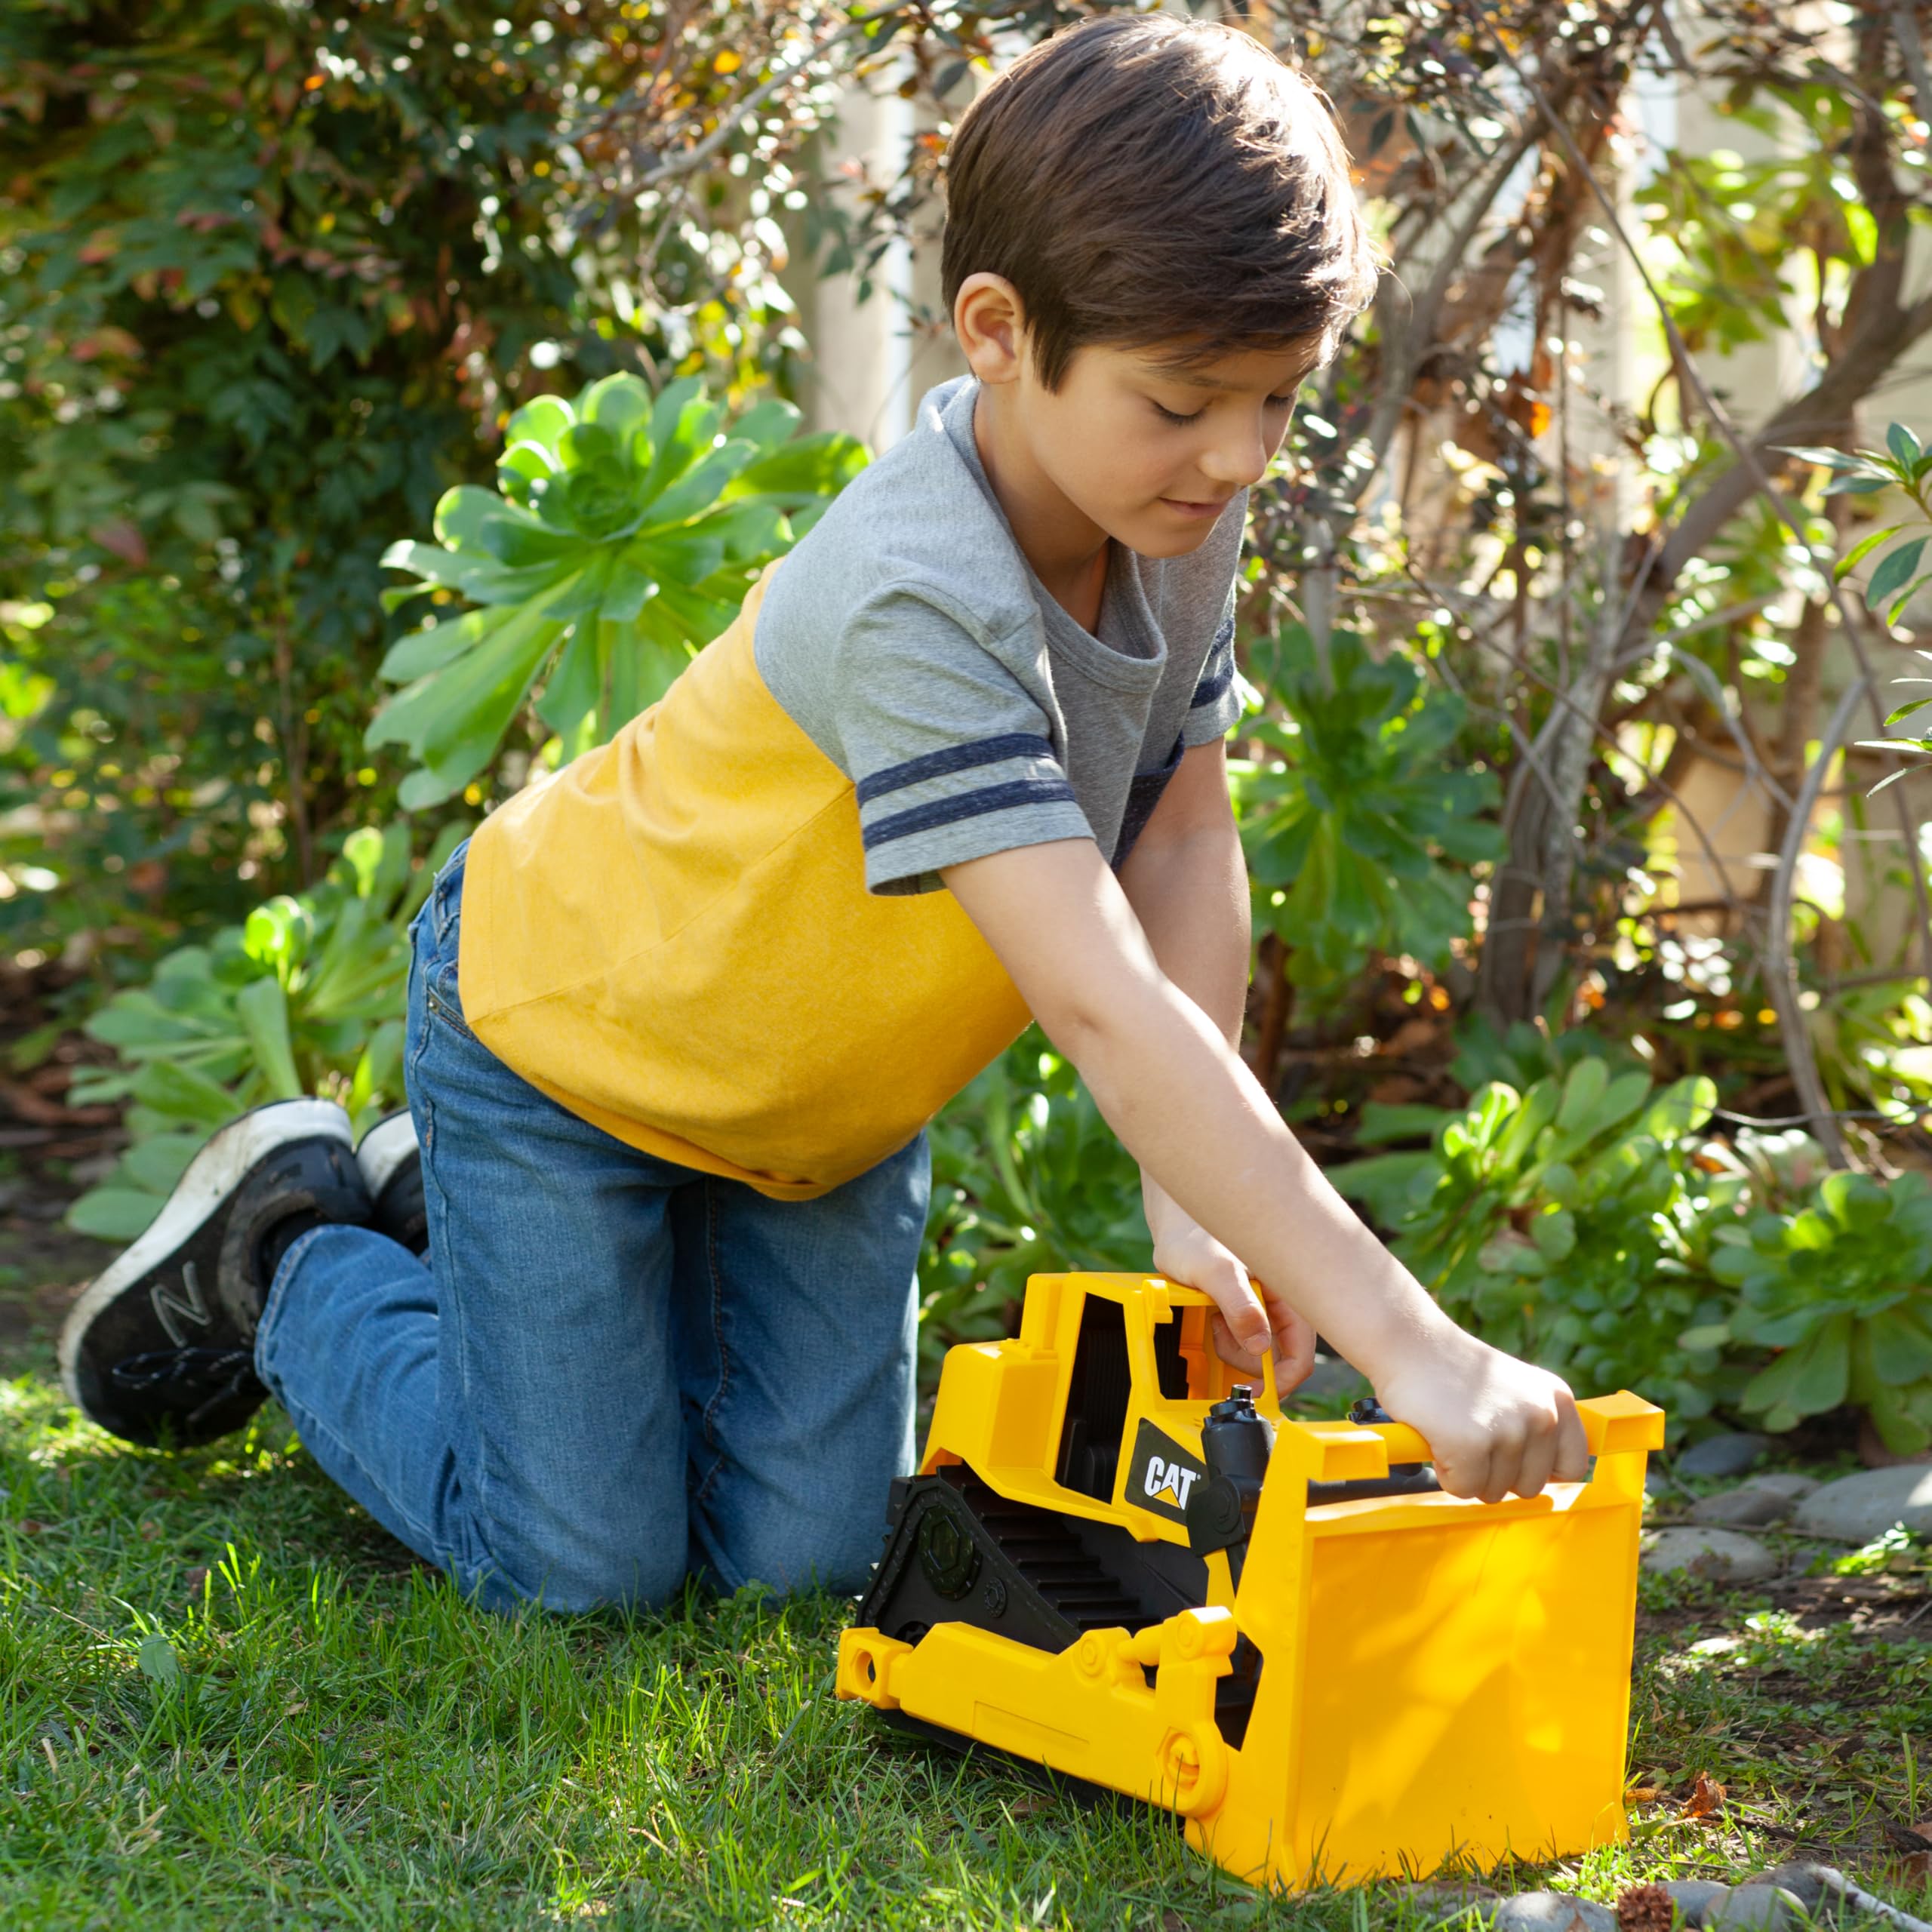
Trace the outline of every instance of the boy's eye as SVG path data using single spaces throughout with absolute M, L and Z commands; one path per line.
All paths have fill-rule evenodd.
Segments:
M 1156 401 L 1152 401 L 1152 405 L 1159 416 L 1169 423 L 1178 425 L 1186 425 L 1196 420 L 1201 412 L 1198 411 L 1188 414 L 1183 414 L 1169 410 Z

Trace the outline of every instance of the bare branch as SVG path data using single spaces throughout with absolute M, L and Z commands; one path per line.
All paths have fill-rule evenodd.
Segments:
M 1777 1013 L 1787 1064 L 1800 1104 L 1814 1122 L 1827 1160 L 1836 1168 L 1853 1164 L 1845 1141 L 1825 1091 L 1801 999 L 1796 960 L 1790 942 L 1795 869 L 1825 775 L 1850 728 L 1852 716 L 1869 686 L 1863 676 L 1844 693 L 1827 724 L 1817 753 L 1794 801 L 1770 894 L 1764 978 L 1767 992 Z

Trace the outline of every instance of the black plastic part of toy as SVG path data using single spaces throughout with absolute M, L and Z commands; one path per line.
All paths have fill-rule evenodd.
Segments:
M 920 1743 L 984 1764 L 998 1764 L 1037 1788 L 1091 1810 L 1145 1816 L 1147 1810 L 1141 1801 L 1112 1789 L 1054 1770 L 1042 1764 L 906 1714 L 903 1710 L 876 1712 L 877 1718 L 892 1730 Z M 1181 1815 L 1164 1807 L 1152 1807 L 1154 1818 L 1167 1820 L 1177 1831 L 1185 1824 Z
M 1228 1398 L 1212 1405 L 1202 1426 L 1202 1451 L 1208 1475 L 1194 1486 L 1186 1512 L 1191 1552 L 1203 1557 L 1217 1549 L 1226 1550 L 1232 1583 L 1238 1585 L 1273 1447 L 1273 1430 L 1255 1410 L 1250 1386 L 1236 1384 Z
M 935 1623 L 961 1622 L 1057 1654 L 1091 1630 L 1123 1627 L 1135 1631 L 1206 1601 L 1206 1564 L 1201 1557 L 1168 1542 L 1139 1543 L 1122 1527 L 1065 1515 L 1001 1497 L 963 1465 L 949 1465 L 930 1476 L 902 1479 L 893 1485 L 884 1552 L 854 1620 L 903 1642 L 917 1643 Z M 1232 1672 L 1217 1684 L 1217 1722 L 1228 1743 L 1238 1748 L 1244 1736 L 1259 1681 L 1261 1656 L 1244 1638 L 1231 1659 Z M 936 1584 L 927 1552 L 939 1550 L 940 1580 L 949 1591 L 971 1574 L 963 1595 L 949 1595 Z

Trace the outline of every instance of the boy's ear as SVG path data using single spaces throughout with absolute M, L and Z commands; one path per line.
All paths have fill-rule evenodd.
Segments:
M 955 300 L 953 318 L 957 339 L 970 368 L 981 383 L 991 386 L 1012 383 L 1019 378 L 1027 350 L 1023 304 L 1014 285 L 997 275 L 980 271 L 968 276 L 962 284 Z

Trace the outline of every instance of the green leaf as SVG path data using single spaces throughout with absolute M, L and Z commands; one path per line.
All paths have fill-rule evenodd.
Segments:
M 1836 470 L 1862 466 L 1864 460 L 1856 454 L 1838 450 L 1812 446 L 1781 446 L 1781 453 L 1818 466 Z
M 161 1198 L 170 1194 L 207 1138 L 203 1133 L 192 1131 L 157 1134 L 136 1142 L 123 1158 L 116 1177 Z
M 151 1224 L 165 1204 L 162 1195 L 105 1183 L 83 1193 L 73 1201 L 65 1216 L 65 1225 L 75 1232 L 105 1241 L 122 1244 L 134 1241 Z
M 620 441 L 627 438 L 637 428 L 648 424 L 654 401 L 648 386 L 637 376 L 627 372 L 614 374 L 591 385 L 580 398 L 577 412 L 580 420 L 600 426 Z
M 1730 1341 L 1730 1329 L 1724 1322 L 1700 1324 L 1685 1331 L 1678 1337 L 1678 1345 L 1686 1350 L 1699 1352 L 1722 1349 Z
M 1887 434 L 1887 445 L 1894 458 L 1904 467 L 1909 469 L 1918 459 L 1921 454 L 1921 445 L 1914 432 L 1905 426 L 1895 422 L 1889 426 Z
M 278 980 L 265 977 L 251 982 L 236 995 L 235 1009 L 271 1098 L 298 1098 L 305 1091 L 294 1060 L 287 995 Z
M 211 1131 L 221 1125 L 241 1110 L 233 1094 L 225 1087 L 178 1058 L 155 1060 L 143 1066 L 134 1083 L 133 1094 L 143 1105 Z
M 1875 610 L 1909 581 L 1926 548 L 1928 539 L 1922 537 L 1906 542 L 1885 555 L 1875 569 L 1865 590 L 1867 608 Z
M 1577 1062 L 1564 1081 L 1555 1124 L 1567 1134 L 1587 1136 L 1587 1125 L 1610 1084 L 1607 1065 L 1601 1058 L 1591 1054 Z
M 1530 1222 L 1529 1233 L 1538 1251 L 1546 1261 L 1556 1263 L 1566 1259 L 1576 1248 L 1577 1236 L 1576 1219 L 1568 1209 L 1558 1208 L 1537 1216 Z
M 555 455 L 564 434 L 577 419 L 571 405 L 560 397 L 547 395 L 536 398 L 514 412 L 505 426 L 505 443 L 528 442 Z
M 1790 1410 L 1800 1417 L 1833 1408 L 1844 1399 L 1849 1377 L 1852 1318 L 1846 1313 L 1830 1317 L 1807 1340 L 1788 1348 L 1747 1385 L 1741 1398 L 1744 1407 L 1755 1411 Z
M 1433 1136 L 1447 1115 L 1443 1108 L 1414 1104 L 1393 1104 L 1371 1101 L 1363 1104 L 1355 1138 L 1359 1146 L 1385 1145 L 1392 1141 Z
M 1893 524 L 1869 534 L 1838 561 L 1834 569 L 1835 579 L 1841 580 L 1868 555 L 1898 534 L 1905 526 L 1902 524 Z
M 1881 1383 L 1893 1386 L 1906 1386 L 1932 1378 L 1932 1336 L 1921 1318 L 1906 1309 L 1884 1309 L 1870 1318 L 1868 1323 L 1872 1370 Z
M 1658 1096 L 1644 1116 L 1642 1130 L 1666 1147 L 1705 1127 L 1714 1112 L 1718 1097 L 1715 1083 L 1707 1076 L 1695 1075 L 1678 1080 Z
M 153 1630 L 145 1635 L 139 1648 L 137 1660 L 140 1672 L 157 1685 L 170 1688 L 179 1682 L 182 1675 L 177 1656 L 168 1638 L 161 1631 Z

